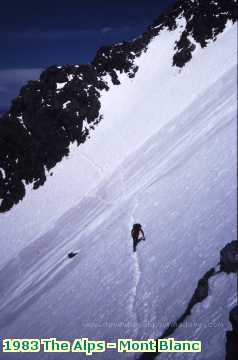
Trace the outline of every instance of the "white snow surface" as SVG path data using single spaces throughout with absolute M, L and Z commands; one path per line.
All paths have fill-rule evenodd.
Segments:
M 67 83 L 68 82 L 63 82 L 61 83 L 56 83 L 57 89 L 58 90 L 62 89 Z
M 137 59 L 139 70 L 134 80 L 120 74 L 121 86 L 111 86 L 110 92 L 103 92 L 101 98 L 103 119 L 86 143 L 78 147 L 72 146 L 70 156 L 58 164 L 44 186 L 36 191 L 28 189 L 26 198 L 9 212 L 0 216 L 0 241 L 2 255 L 0 259 L 0 321 L 1 337 L 47 338 L 70 339 L 85 337 L 110 341 L 119 338 L 157 338 L 171 321 L 175 321 L 183 312 L 195 289 L 199 278 L 219 261 L 219 251 L 227 243 L 236 238 L 236 150 L 237 112 L 236 25 L 229 25 L 223 34 L 205 49 L 197 48 L 191 61 L 181 70 L 171 66 L 174 43 L 183 28 L 171 32 L 164 31 L 152 41 L 147 52 Z M 208 349 L 208 332 L 211 343 L 219 338 L 224 340 L 224 326 L 228 326 L 228 304 L 220 314 L 221 304 L 227 304 L 227 298 L 233 299 L 235 285 L 224 285 L 224 291 L 215 288 L 211 306 L 208 300 L 194 311 L 190 321 L 214 320 L 213 311 L 216 307 L 216 320 L 224 323 L 223 327 L 206 332 L 177 329 L 177 335 L 188 338 L 199 337 L 205 343 L 204 354 Z M 132 252 L 130 230 L 133 222 L 142 222 L 146 236 L 146 242 L 140 243 L 136 254 Z M 85 358 L 82 354 L 35 354 L 34 359 L 46 359 Z M 93 356 L 99 359 L 121 359 L 134 356 L 115 353 L 111 351 Z M 222 353 L 211 353 L 210 360 L 223 360 L 224 348 Z M 66 253 L 76 250 L 80 252 L 70 261 Z M 32 354 L 17 354 L 17 359 L 31 359 Z M 12 355 L 0 353 L 0 358 L 7 359 Z M 225 274 L 220 282 L 226 284 Z
M 110 91 L 102 93 L 102 113 L 104 118 L 95 131 L 91 131 L 91 138 L 77 149 L 75 144 L 71 146 L 72 150 L 70 156 L 56 166 L 53 170 L 54 176 L 49 176 L 45 185 L 36 191 L 28 189 L 27 195 L 22 202 L 9 212 L 0 216 L 0 230 L 4 235 L 4 244 L 3 253 L 0 259 L 0 267 L 29 243 L 49 229 L 61 215 L 79 202 L 81 198 L 115 170 L 124 159 L 166 124 L 170 122 L 184 110 L 219 78 L 236 64 L 237 42 L 236 25 L 228 25 L 226 31 L 218 37 L 217 41 L 211 44 L 205 49 L 197 48 L 192 59 L 181 72 L 177 67 L 171 67 L 174 42 L 180 35 L 182 28 L 172 32 L 166 31 L 161 32 L 159 37 L 152 41 L 147 52 L 142 55 L 137 61 L 140 68 L 135 78 L 130 80 L 126 75 L 120 75 L 122 84 L 118 86 L 111 86 Z M 14 227 L 8 225 L 14 222 Z
M 72 101 L 65 101 L 67 102 L 63 103 L 63 109 L 66 109 L 68 104 L 72 103 L 70 102 Z

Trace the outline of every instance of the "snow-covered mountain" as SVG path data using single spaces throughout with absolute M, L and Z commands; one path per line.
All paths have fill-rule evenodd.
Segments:
M 203 352 L 194 354 L 159 354 L 162 359 L 182 358 L 218 360 L 225 358 L 226 331 L 230 330 L 229 313 L 237 301 L 235 274 L 219 267 L 220 253 L 226 244 L 237 239 L 236 177 L 237 55 L 237 2 L 233 0 L 200 1 L 182 0 L 155 21 L 142 36 L 130 42 L 118 44 L 100 49 L 90 65 L 53 66 L 42 73 L 39 81 L 28 82 L 14 101 L 10 110 L 0 122 L 0 186 L 1 210 L 0 223 L 1 245 L 0 272 L 0 337 L 71 339 L 85 337 L 110 341 L 119 338 L 147 339 L 156 338 L 168 333 L 177 338 L 202 340 Z M 134 222 L 142 222 L 147 241 L 138 245 L 138 251 L 133 254 L 130 230 Z M 74 359 L 74 354 L 34 353 L 34 359 Z M 100 359 L 120 359 L 135 356 L 109 351 L 93 356 Z M 179 320 L 185 312 L 187 325 L 171 328 L 170 324 Z M 71 260 L 66 255 L 71 251 L 77 251 L 78 255 Z M 32 354 L 17 354 L 18 359 L 32 358 Z M 205 283 L 205 295 L 200 296 L 200 285 Z M 0 353 L 0 358 L 7 359 L 12 355 Z M 84 354 L 77 354 L 77 358 L 86 358 Z

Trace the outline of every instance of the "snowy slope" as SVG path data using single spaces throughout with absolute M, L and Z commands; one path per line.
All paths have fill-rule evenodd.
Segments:
M 53 337 L 71 339 L 75 337 L 84 337 L 114 340 L 120 337 L 145 338 L 159 336 L 168 323 L 176 319 L 184 309 L 194 290 L 197 281 L 206 270 L 219 262 L 219 251 L 225 244 L 236 236 L 236 182 L 235 175 L 236 153 L 236 67 L 232 67 L 224 74 L 177 117 L 166 124 L 123 162 L 111 176 L 56 222 L 52 228 L 20 252 L 18 256 L 1 270 L 1 281 L 4 291 L 1 297 L 0 323 L 4 337 Z M 223 290 L 219 289 L 220 280 L 212 286 L 211 297 L 195 311 L 191 321 L 214 321 L 214 308 L 227 303 L 227 312 L 216 311 L 215 321 L 220 322 L 225 326 L 209 329 L 210 344 L 206 341 L 208 331 L 181 332 L 177 335 L 189 337 L 198 336 L 204 343 L 204 351 L 210 351 L 210 359 L 223 359 L 224 342 L 215 345 L 220 350 L 213 353 L 210 345 L 219 339 L 224 339 L 224 332 L 227 325 L 228 310 L 235 299 L 235 278 L 230 278 L 229 283 L 225 282 Z M 133 254 L 128 232 L 134 220 L 143 222 L 148 241 L 139 246 L 137 254 Z M 64 359 L 64 354 L 34 354 L 35 358 Z M 78 249 L 80 254 L 70 262 L 66 257 L 67 251 Z M 111 359 L 112 353 L 98 354 L 96 358 Z M 113 354 L 114 358 L 125 358 L 126 354 Z M 68 358 L 75 358 L 74 354 L 67 354 Z M 4 353 L 4 359 L 10 357 Z M 24 353 L 24 358 L 31 358 Z
M 103 121 L 92 134 L 90 139 L 79 147 L 73 147 L 70 156 L 61 162 L 54 168 L 52 177 L 48 174 L 46 183 L 36 191 L 32 191 L 29 185 L 26 196 L 22 202 L 7 213 L 1 214 L 0 221 L 0 226 L 4 239 L 3 255 L 0 260 L 0 268 L 5 263 L 21 249 L 53 226 L 60 215 L 79 202 L 83 195 L 88 192 L 111 173 L 133 150 L 141 145 L 152 135 L 187 107 L 201 94 L 212 85 L 216 79 L 231 68 L 236 62 L 236 26 L 228 22 L 226 30 L 218 38 L 215 42 L 211 42 L 206 49 L 201 49 L 198 44 L 193 58 L 182 71 L 175 67 L 171 67 L 171 58 L 174 46 L 174 41 L 179 38 L 184 26 L 184 21 L 180 18 L 179 22 L 181 27 L 172 32 L 165 30 L 161 32 L 159 37 L 154 39 L 150 44 L 147 52 L 142 54 L 137 60 L 139 71 L 134 79 L 130 79 L 125 75 L 119 75 L 122 83 L 119 87 L 111 86 L 110 91 L 102 93 L 102 107 L 101 111 L 104 117 Z M 10 225 L 14 222 L 14 227 Z
M 59 339 L 71 339 L 85 337 L 110 341 L 120 337 L 140 339 L 159 337 L 171 322 L 176 320 L 184 311 L 202 275 L 219 262 L 219 252 L 227 243 L 236 238 L 236 195 L 237 188 L 236 173 L 237 61 L 236 57 L 237 27 L 228 20 L 225 30 L 204 48 L 197 44 L 191 60 L 181 69 L 171 66 L 175 41 L 179 39 L 186 25 L 185 19 L 181 17 L 177 20 L 178 27 L 171 31 L 165 28 L 150 43 L 147 50 L 134 60 L 139 69 L 134 79 L 118 73 L 121 85 L 115 86 L 108 75 L 103 76 L 110 86 L 110 91 L 101 90 L 101 112 L 103 119 L 87 141 L 78 147 L 71 145 L 71 153 L 48 172 L 46 183 L 34 192 L 28 184 L 26 196 L 19 204 L 0 216 L 0 242 L 1 248 L 0 269 L 0 336 L 14 338 L 55 337 Z M 196 359 L 223 360 L 225 351 L 225 331 L 229 328 L 228 314 L 236 299 L 235 275 L 220 274 L 210 280 L 209 298 L 195 306 L 188 321 L 196 324 L 192 329 L 184 327 L 176 330 L 174 336 L 180 338 L 199 338 L 203 343 L 204 352 L 189 357 Z M 133 254 L 130 230 L 133 222 L 142 222 L 147 241 L 139 244 L 137 253 Z M 135 356 L 109 352 L 93 356 L 99 359 L 121 359 Z M 65 359 L 65 354 L 36 354 L 34 359 Z M 68 252 L 78 250 L 78 255 L 70 261 L 67 257 Z M 86 358 L 81 354 L 67 354 L 67 359 Z M 32 359 L 32 354 L 17 354 L 17 359 Z M 0 353 L 0 359 L 8 359 L 12 355 Z M 170 359 L 173 355 L 163 354 L 161 358 Z M 185 358 L 184 354 L 174 358 Z

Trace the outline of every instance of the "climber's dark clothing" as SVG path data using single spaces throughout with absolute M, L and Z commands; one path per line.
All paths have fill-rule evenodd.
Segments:
M 136 251 L 136 247 L 141 240 L 145 240 L 145 237 L 144 232 L 140 224 L 134 224 L 132 229 L 131 231 L 131 235 L 133 239 L 133 249 L 134 253 Z

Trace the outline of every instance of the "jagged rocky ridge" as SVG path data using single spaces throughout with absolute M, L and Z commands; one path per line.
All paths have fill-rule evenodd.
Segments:
M 171 65 L 182 67 L 192 58 L 192 53 L 198 43 L 204 48 L 210 41 L 215 40 L 217 35 L 223 31 L 228 20 L 235 22 L 237 18 L 236 0 L 178 0 L 175 5 L 159 16 L 153 24 L 145 31 L 143 35 L 132 41 L 104 47 L 98 50 L 92 63 L 87 65 L 76 65 L 52 66 L 43 72 L 38 81 L 29 81 L 21 90 L 18 97 L 12 101 L 12 105 L 9 112 L 2 117 L 0 124 L 0 212 L 8 211 L 24 197 L 26 184 L 32 184 L 35 190 L 46 182 L 46 172 L 53 168 L 65 156 L 69 155 L 69 145 L 76 141 L 78 145 L 85 142 L 90 132 L 102 119 L 100 112 L 100 91 L 110 89 L 104 75 L 110 75 L 113 85 L 120 85 L 118 74 L 123 72 L 133 78 L 138 70 L 134 60 L 145 50 L 152 39 L 159 34 L 162 29 L 174 30 L 177 26 L 176 20 L 183 16 L 187 24 L 178 42 L 174 44 L 174 54 L 171 60 Z
M 203 301 L 208 297 L 209 293 L 209 280 L 213 277 L 223 272 L 228 274 L 232 273 L 236 273 L 238 277 L 238 241 L 233 241 L 227 244 L 220 252 L 220 261 L 216 268 L 214 267 L 208 270 L 199 280 L 196 288 L 193 295 L 190 300 L 183 314 L 175 321 L 170 324 L 158 338 L 159 339 L 169 338 L 184 321 L 190 316 L 195 305 Z M 229 318 L 232 325 L 232 331 L 227 331 L 226 336 L 227 336 L 226 351 L 226 360 L 234 360 L 237 355 L 238 327 L 238 305 L 230 311 L 230 316 Z M 144 353 L 140 356 L 140 360 L 153 360 L 162 353 L 157 352 L 153 353 Z

